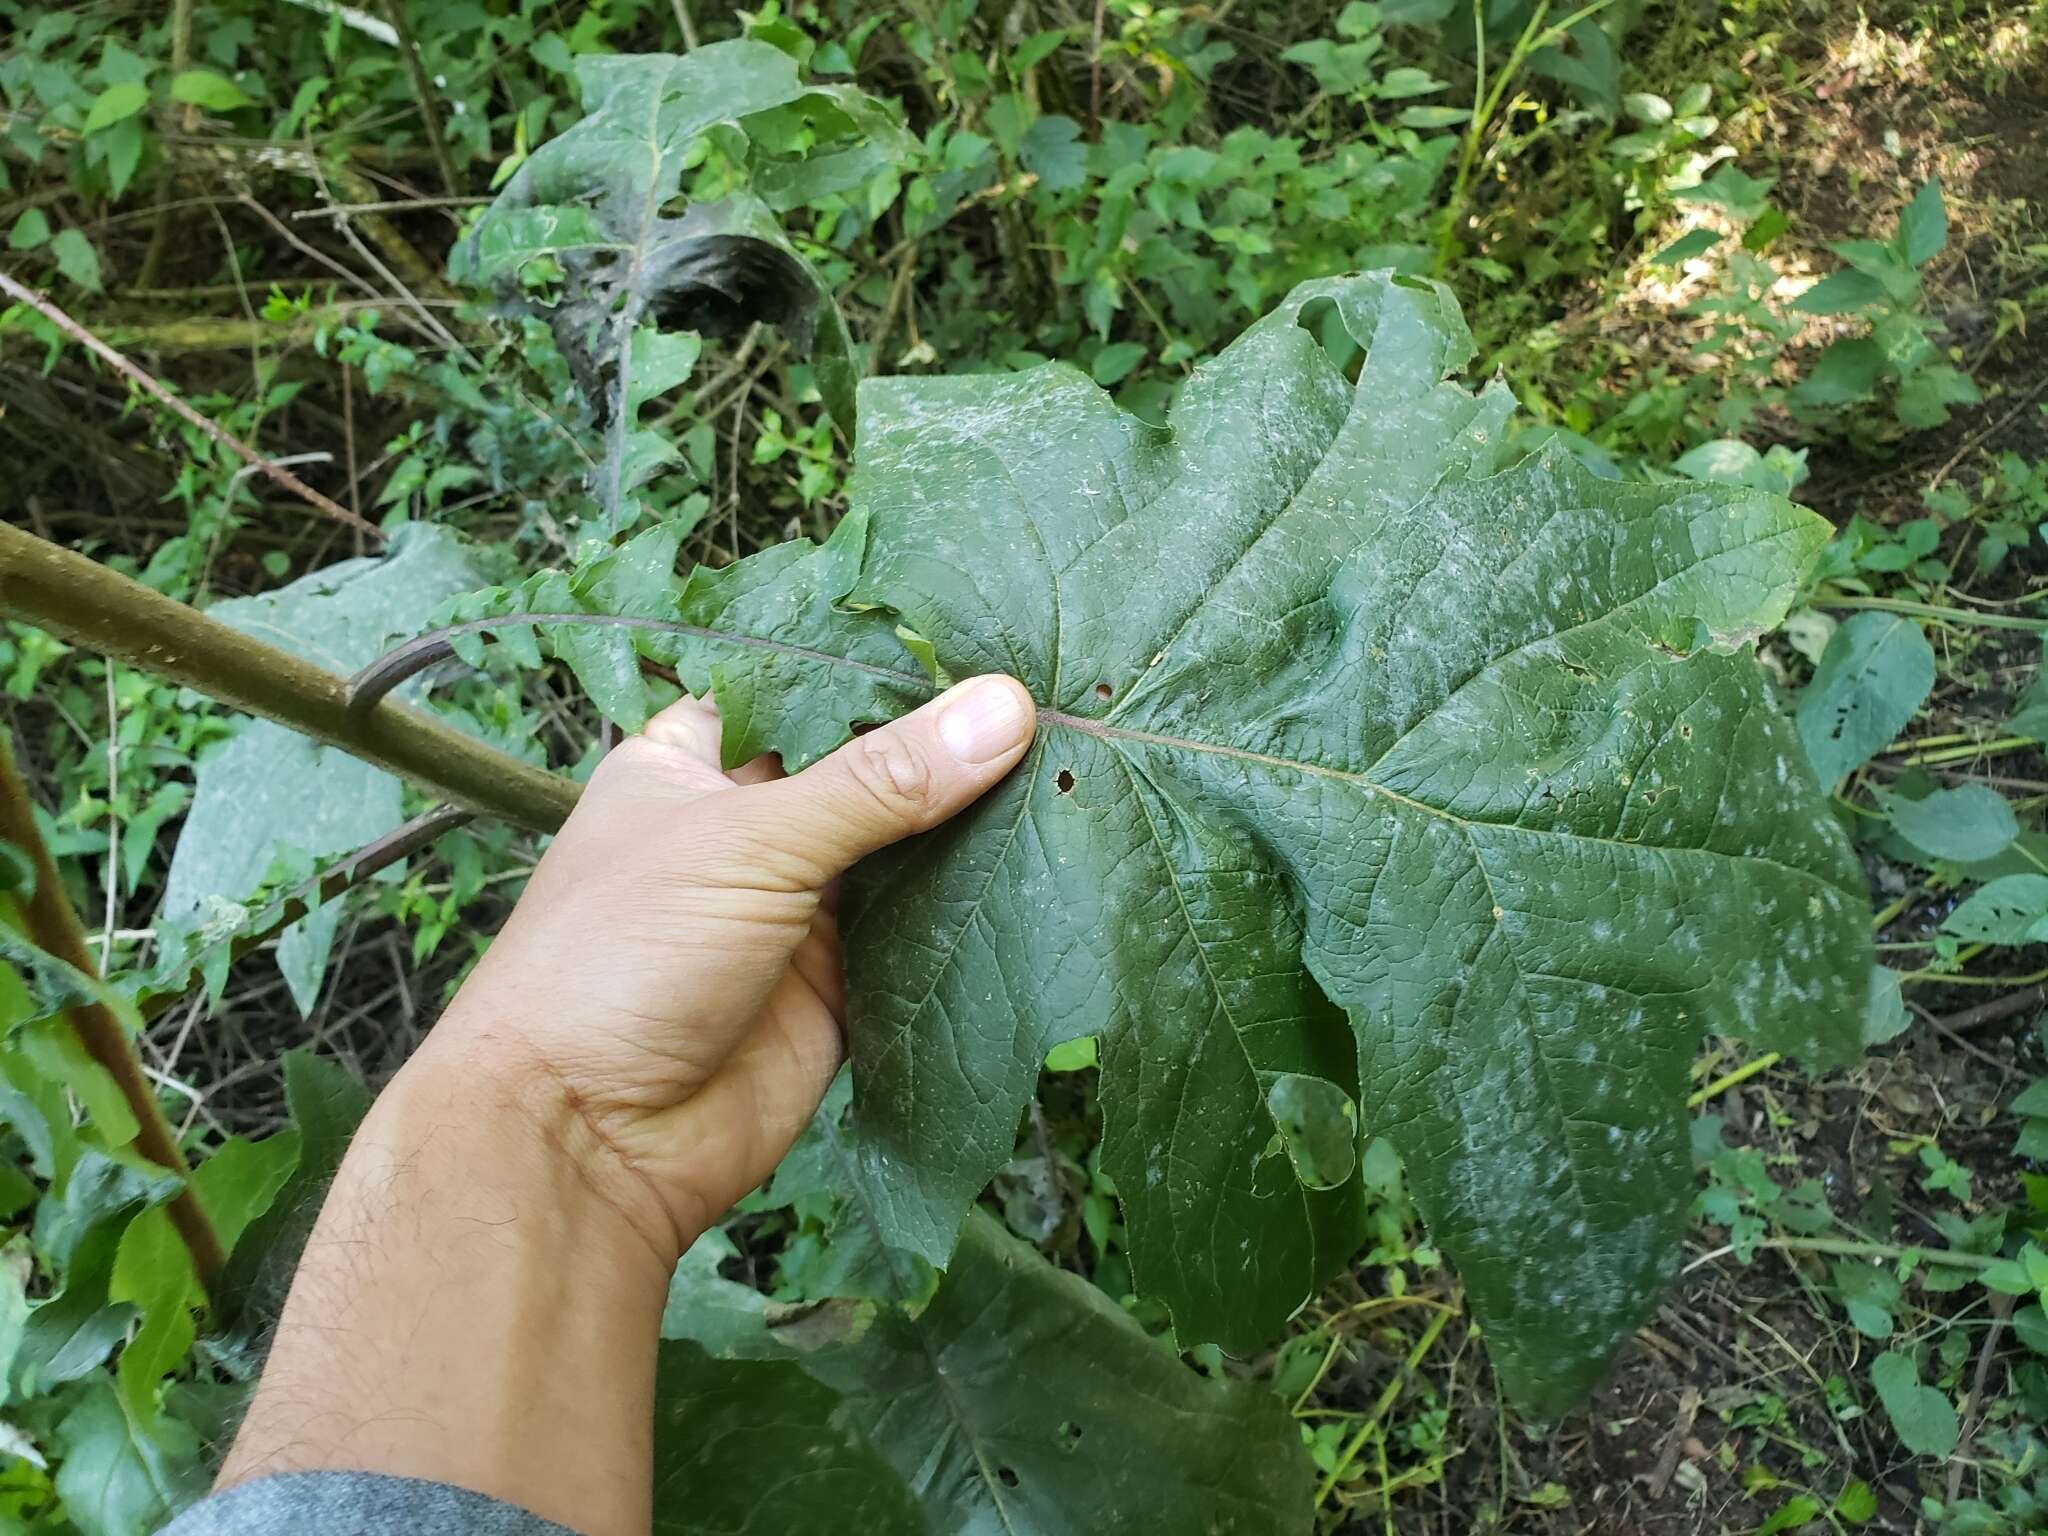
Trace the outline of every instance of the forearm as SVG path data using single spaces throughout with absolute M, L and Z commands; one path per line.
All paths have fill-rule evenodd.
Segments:
M 520 1505 L 592 1536 L 636 1536 L 649 1528 L 653 1370 L 669 1267 L 644 1233 L 592 1190 L 576 1140 L 588 1132 L 543 1083 L 497 1084 L 431 1044 L 385 1091 L 357 1134 L 309 1242 L 254 1401 L 221 1476 L 222 1487 L 281 1470 L 356 1469 L 448 1482 Z

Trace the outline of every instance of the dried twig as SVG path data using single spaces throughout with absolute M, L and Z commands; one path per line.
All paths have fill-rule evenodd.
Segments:
M 1956 1448 L 1950 1459 L 1947 1492 L 1948 1501 L 1953 1504 L 1959 1496 L 1963 1474 L 1982 1415 L 1980 1410 L 1991 1364 L 1995 1356 L 1999 1340 L 2013 1306 L 2012 1296 L 1994 1292 L 1991 1297 L 1991 1321 L 1980 1347 L 1972 1384 L 1962 1415 L 1963 1428 Z
M 1947 1031 L 1960 1033 L 2006 1019 L 2048 1002 L 2048 983 L 2023 988 L 1986 1003 L 1964 1009 L 1936 1020 Z
M 224 448 L 315 509 L 382 542 L 385 537 L 380 529 L 330 499 L 236 438 L 182 400 L 138 366 L 83 327 L 45 295 L 0 272 L 0 291 L 32 308 L 60 330 L 98 356 L 112 368 Z

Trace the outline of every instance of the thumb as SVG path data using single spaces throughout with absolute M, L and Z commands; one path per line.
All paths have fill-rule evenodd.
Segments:
M 747 787 L 733 796 L 735 819 L 745 840 L 796 864 L 806 887 L 822 886 L 862 857 L 914 833 L 930 829 L 964 809 L 998 781 L 1023 757 L 1036 727 L 1036 704 L 1021 682 L 992 673 L 964 681 L 907 715 L 856 738 L 800 773 L 783 780 Z

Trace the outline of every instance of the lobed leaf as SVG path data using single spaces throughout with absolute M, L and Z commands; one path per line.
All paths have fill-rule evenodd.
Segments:
M 1707 1029 L 1828 1064 L 1858 1050 L 1872 971 L 1860 873 L 1746 647 L 1782 617 L 1827 525 L 1769 493 L 1712 484 L 1632 486 L 1594 478 L 1554 446 L 1520 458 L 1502 451 L 1512 399 L 1444 382 L 1471 344 L 1445 290 L 1381 275 L 1308 284 L 1188 381 L 1164 431 L 1121 412 L 1077 370 L 868 383 L 852 513 L 827 546 L 788 545 L 684 584 L 670 625 L 640 639 L 722 705 L 728 763 L 771 748 L 797 767 L 843 739 L 848 723 L 889 718 L 933 692 L 932 676 L 1011 672 L 1041 701 L 1038 739 L 1021 767 L 966 816 L 858 867 L 844 893 L 858 1146 L 883 1241 L 944 1264 L 969 1204 L 1005 1162 L 1047 1051 L 1083 1035 L 1100 1037 L 1105 1166 L 1124 1200 L 1136 1285 L 1168 1303 L 1180 1339 L 1256 1349 L 1350 1256 L 1363 1234 L 1359 1184 L 1300 1109 L 1355 1104 L 1360 1131 L 1396 1148 L 1434 1239 L 1457 1263 L 1507 1389 L 1537 1414 L 1562 1412 L 1588 1387 L 1669 1278 L 1692 1184 L 1683 1109 L 1687 1062 Z M 1363 361 L 1354 383 L 1318 338 Z

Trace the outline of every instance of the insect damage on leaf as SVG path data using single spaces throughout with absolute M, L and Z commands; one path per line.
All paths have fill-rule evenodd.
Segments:
M 968 1206 L 1006 1160 L 1047 1050 L 1080 1035 L 1100 1037 L 1105 1166 L 1121 1195 L 1136 1285 L 1168 1303 L 1179 1340 L 1256 1349 L 1356 1250 L 1364 1229 L 1357 1161 L 1332 1145 L 1345 1114 L 1398 1151 L 1433 1239 L 1457 1263 L 1505 1386 L 1533 1414 L 1560 1413 L 1587 1390 L 1670 1277 L 1692 1186 L 1683 1103 L 1690 1054 L 1710 1029 L 1826 1065 L 1857 1050 L 1872 961 L 1860 873 L 1742 639 L 1779 622 L 1827 525 L 1772 494 L 1715 484 L 1627 485 L 1595 478 L 1554 448 L 1519 457 L 1503 450 L 1512 397 L 1444 382 L 1471 344 L 1447 291 L 1378 274 L 1309 284 L 1188 380 L 1164 431 L 1121 412 L 1078 370 L 868 382 L 852 511 L 827 546 L 787 545 L 686 582 L 672 600 L 678 630 L 639 644 L 721 701 L 729 762 L 772 748 L 796 765 L 932 694 L 931 675 L 1015 674 L 1041 702 L 1040 731 L 1024 764 L 965 816 L 858 866 L 844 893 L 858 1145 L 885 1241 L 943 1264 Z M 1354 384 L 1303 322 L 1334 317 L 1363 359 Z
M 814 355 L 826 408 L 852 432 L 854 375 L 845 325 L 821 280 L 787 239 L 766 203 L 745 188 L 750 180 L 788 163 L 754 152 L 746 124 L 778 112 L 798 112 L 821 124 L 821 138 L 847 134 L 886 147 L 904 138 L 877 103 L 851 87 L 805 84 L 790 56 L 765 43 L 737 39 L 684 55 L 587 56 L 576 65 L 587 115 L 524 161 L 450 259 L 455 279 L 492 290 L 511 308 L 543 317 L 605 431 L 604 457 L 591 486 L 609 528 L 628 529 L 643 510 L 633 494 L 676 455 L 665 435 L 640 427 L 641 408 L 690 377 L 700 333 L 731 336 L 758 321 L 773 324 Z M 708 138 L 734 162 L 739 189 L 716 201 L 686 206 L 685 177 Z

